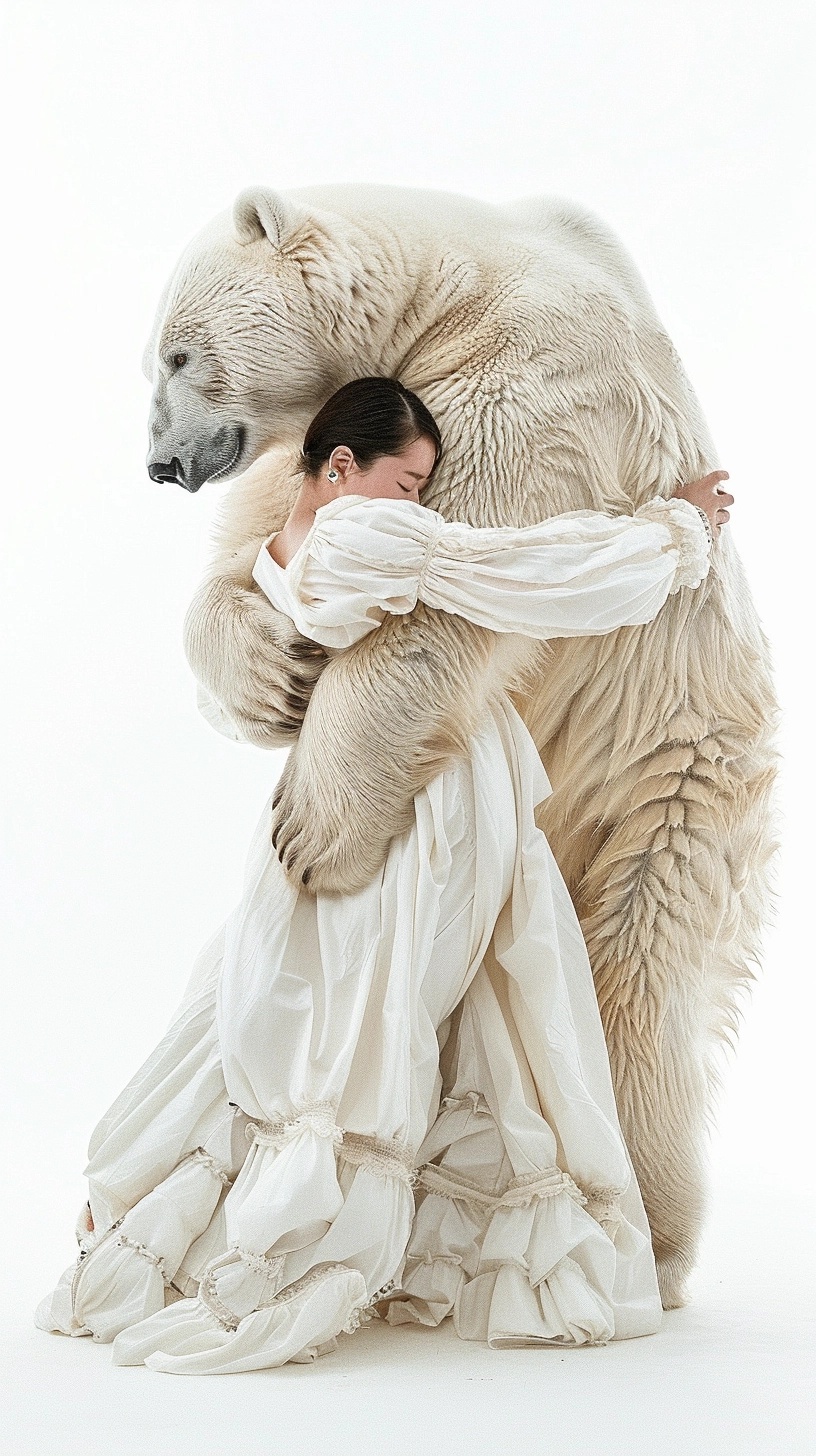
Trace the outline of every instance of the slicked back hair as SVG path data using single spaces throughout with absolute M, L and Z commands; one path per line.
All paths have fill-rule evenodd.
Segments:
M 364 471 L 380 457 L 398 455 L 418 439 L 427 437 L 435 444 L 436 455 L 431 475 L 435 471 L 442 454 L 441 433 L 435 420 L 420 398 L 394 378 L 383 376 L 371 376 L 353 380 L 336 391 L 326 402 L 308 427 L 301 453 L 301 467 L 307 476 L 316 477 L 336 446 L 344 445 L 351 450 L 359 468 Z

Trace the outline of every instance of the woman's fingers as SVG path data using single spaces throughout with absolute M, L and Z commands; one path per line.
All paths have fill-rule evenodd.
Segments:
M 729 479 L 729 472 L 725 470 L 715 470 L 702 478 L 701 484 L 709 486 L 716 498 L 715 527 L 718 535 L 720 527 L 730 521 L 730 513 L 726 507 L 735 503 L 734 495 L 720 488 L 721 482 Z
M 704 487 L 708 487 L 713 491 L 718 492 L 720 483 L 725 480 L 729 479 L 729 472 L 724 470 L 715 470 L 700 478 L 696 483 Z

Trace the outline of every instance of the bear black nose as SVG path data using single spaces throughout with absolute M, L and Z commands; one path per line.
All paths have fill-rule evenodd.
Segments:
M 178 457 L 174 457 L 169 463 L 162 462 L 151 463 L 148 467 L 148 472 L 150 479 L 156 482 L 170 482 L 185 485 L 184 469 Z

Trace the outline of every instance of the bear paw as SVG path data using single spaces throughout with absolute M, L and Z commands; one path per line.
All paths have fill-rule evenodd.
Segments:
M 185 650 L 191 666 L 206 694 L 198 699 L 205 717 L 216 727 L 242 739 L 261 747 L 278 747 L 298 736 L 314 689 L 330 657 L 322 646 L 301 636 L 290 619 L 236 583 L 222 577 L 207 581 L 194 599 L 185 619 Z
M 343 792 L 337 778 L 315 772 L 298 745 L 292 749 L 272 800 L 271 839 L 286 876 L 298 890 L 352 894 L 366 886 L 385 862 L 390 841 L 396 831 L 386 815 L 378 815 L 376 823 L 354 811 L 354 805 L 367 802 L 366 792 Z

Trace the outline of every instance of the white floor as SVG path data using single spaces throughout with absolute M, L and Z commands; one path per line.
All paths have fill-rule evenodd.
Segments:
M 715 1179 L 713 1208 L 691 1305 L 666 1317 L 656 1337 L 587 1351 L 530 1350 L 496 1352 L 459 1341 L 449 1323 L 437 1332 L 370 1324 L 346 1339 L 340 1350 L 313 1365 L 228 1377 L 175 1377 L 111 1365 L 109 1348 L 38 1332 L 31 1326 L 31 1305 L 48 1284 L 48 1271 L 17 1270 L 19 1307 L 7 1312 L 0 1366 L 7 1388 L 1 1450 L 17 1456 L 200 1456 L 228 1451 L 233 1456 L 368 1453 L 443 1453 L 448 1456 L 539 1452 L 615 1456 L 812 1456 L 816 1448 L 812 1378 L 814 1349 L 812 1209 L 795 1198 L 793 1169 L 759 1187 Z

